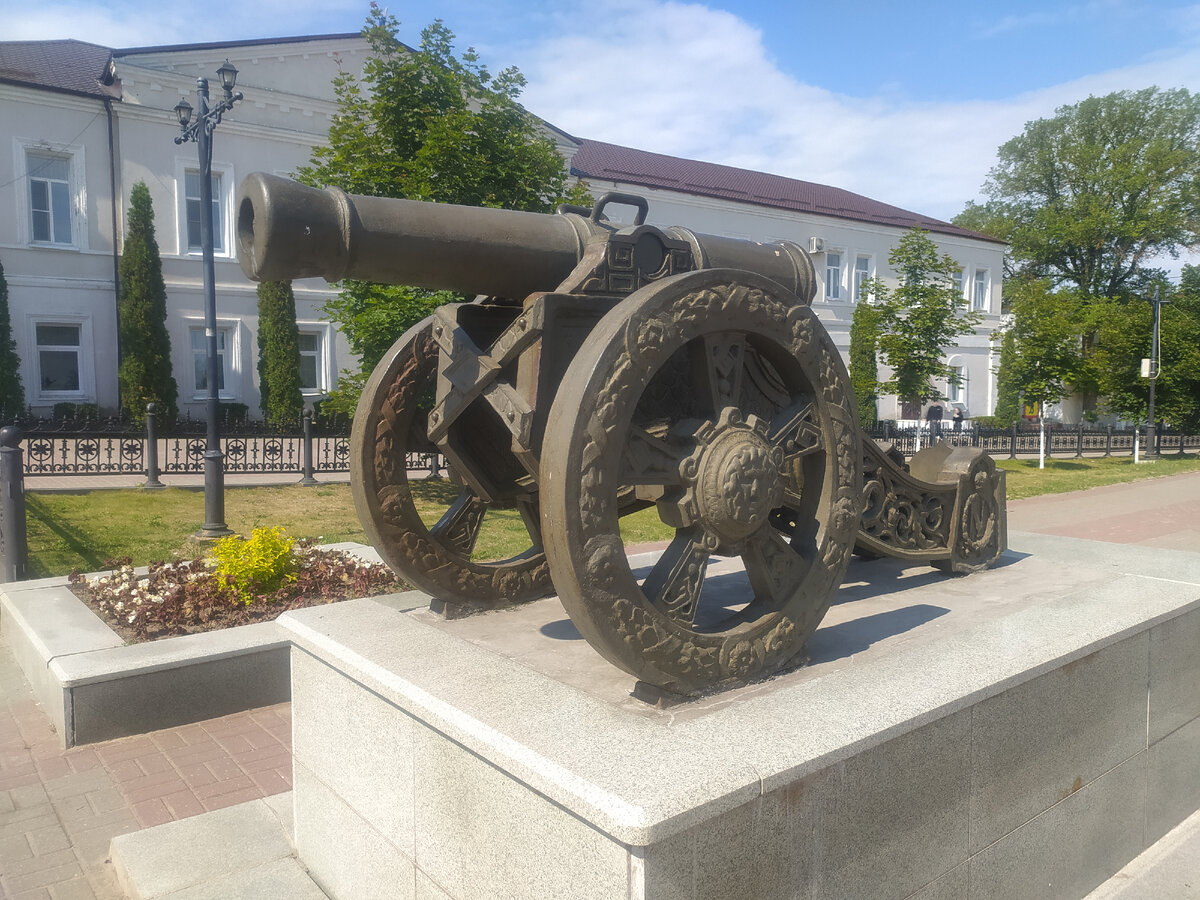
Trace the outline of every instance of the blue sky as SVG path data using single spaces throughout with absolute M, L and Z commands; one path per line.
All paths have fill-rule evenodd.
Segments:
M 999 145 L 1020 132 L 1024 123 L 1093 94 L 1150 86 L 1200 88 L 1200 5 L 1132 0 L 1092 0 L 1088 2 L 913 2 L 725 0 L 697 3 L 678 0 L 445 0 L 437 3 L 390 5 L 406 42 L 415 43 L 424 24 L 441 17 L 458 38 L 459 47 L 474 46 L 494 69 L 516 64 L 529 80 L 523 101 L 532 112 L 579 136 L 836 185 L 920 212 L 949 219 L 978 194 Z M 76 38 L 116 47 L 358 31 L 368 3 L 343 0 L 280 0 L 199 8 L 190 0 L 43 3 L 36 9 L 26 0 L 0 0 L 0 40 Z

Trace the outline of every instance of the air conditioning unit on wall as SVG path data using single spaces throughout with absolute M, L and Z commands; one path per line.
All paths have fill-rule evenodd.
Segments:
M 825 253 L 825 243 L 823 238 L 817 237 L 810 237 L 808 245 L 808 253 Z

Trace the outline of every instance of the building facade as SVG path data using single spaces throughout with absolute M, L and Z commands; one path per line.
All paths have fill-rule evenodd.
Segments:
M 367 43 L 355 34 L 253 42 L 115 50 L 75 41 L 0 43 L 0 247 L 27 402 L 37 414 L 47 414 L 59 403 L 96 404 L 104 413 L 118 409 L 117 267 L 131 187 L 140 180 L 149 186 L 168 297 L 168 327 L 182 416 L 202 417 L 206 395 L 204 308 L 200 246 L 199 160 L 195 143 L 175 144 L 180 129 L 173 108 L 182 96 L 195 106 L 197 77 L 209 77 L 214 101 L 222 95 L 215 70 L 228 58 L 239 71 L 237 87 L 245 96 L 217 129 L 213 143 L 213 209 L 221 398 L 258 412 L 256 286 L 241 275 L 234 244 L 234 196 L 240 179 L 254 170 L 287 175 L 308 161 L 313 145 L 326 140 L 335 105 L 331 83 L 339 64 L 360 71 Z M 295 283 L 304 393 L 309 400 L 321 398 L 353 360 L 343 337 L 323 317 L 322 306 L 334 294 L 323 281 Z
M 57 403 L 90 403 L 107 412 L 118 408 L 117 268 L 130 190 L 140 180 L 149 185 L 168 295 L 168 324 L 182 416 L 203 417 L 206 386 L 198 156 L 195 144 L 175 144 L 179 129 L 173 106 L 185 95 L 194 106 L 197 77 L 209 77 L 214 99 L 221 95 L 215 71 L 228 58 L 239 71 L 237 87 L 246 98 L 226 115 L 213 140 L 213 207 L 221 397 L 258 411 L 256 292 L 236 263 L 233 202 L 239 181 L 253 170 L 288 175 L 309 161 L 313 146 L 325 142 L 336 106 L 331 82 L 340 67 L 358 74 L 369 48 L 358 33 L 284 39 L 114 50 L 76 41 L 0 42 L 0 234 L 0 256 L 10 289 L 10 306 L 27 402 L 37 414 L 49 413 Z M 756 240 L 789 240 L 809 250 L 821 280 L 815 307 L 843 355 L 848 352 L 850 320 L 866 279 L 877 277 L 896 282 L 886 260 L 906 228 L 921 227 L 959 264 L 963 304 L 985 313 L 981 324 L 946 356 L 961 373 L 962 384 L 943 388 L 967 416 L 992 414 L 995 403 L 995 357 L 990 337 L 1000 320 L 1003 242 L 836 188 L 576 138 L 546 124 L 573 176 L 585 180 L 597 196 L 610 190 L 638 193 L 649 199 L 649 223 Z M 301 340 L 301 375 L 307 400 L 319 399 L 354 362 L 344 337 L 323 318 L 322 306 L 335 292 L 315 278 L 294 283 Z M 903 419 L 921 415 L 885 397 L 878 412 L 882 418 Z

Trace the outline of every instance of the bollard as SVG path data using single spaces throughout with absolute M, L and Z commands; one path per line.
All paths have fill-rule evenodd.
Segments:
M 156 490 L 166 488 L 159 479 L 160 473 L 156 425 L 156 413 L 157 407 L 155 403 L 149 403 L 146 408 L 145 426 L 146 430 L 146 444 L 147 478 L 142 487 L 146 490 Z
M 20 447 L 22 432 L 17 426 L 7 426 L 0 430 L 0 584 L 27 579 L 27 566 L 28 552 L 26 536 L 26 515 L 23 479 L 23 453 Z
M 1017 447 L 1018 423 L 1014 422 L 1011 428 L 1010 448 L 1009 459 L 1016 459 Z
M 314 477 L 313 452 L 313 414 L 311 409 L 306 409 L 303 414 L 302 459 L 302 465 L 303 475 L 298 484 L 307 485 L 315 485 L 319 483 Z
M 1077 443 L 1075 457 L 1080 459 L 1083 455 L 1084 436 L 1083 431 L 1084 427 L 1081 419 L 1077 429 Z
M 1106 426 L 1106 439 L 1104 457 L 1111 457 L 1113 428 L 1111 424 Z

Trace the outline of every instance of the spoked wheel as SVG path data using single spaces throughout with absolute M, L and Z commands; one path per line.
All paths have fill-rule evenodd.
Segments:
M 545 554 L 541 551 L 536 508 L 520 510 L 531 538 L 528 551 L 506 559 L 479 561 L 476 549 L 490 506 L 465 487 L 450 491 L 441 515 L 419 512 L 409 485 L 406 457 L 409 452 L 435 452 L 427 436 L 427 410 L 422 408 L 422 399 L 431 396 L 436 377 L 438 351 L 429 318 L 410 329 L 393 346 L 376 367 L 362 395 L 355 415 L 351 444 L 351 484 L 358 515 L 379 555 L 406 581 L 440 599 L 496 605 L 528 601 L 552 592 Z
M 795 661 L 831 603 L 849 563 L 858 523 L 861 464 L 857 418 L 847 373 L 837 351 L 813 312 L 775 282 L 742 271 L 706 270 L 669 278 L 636 292 L 601 320 L 570 367 L 550 413 L 542 455 L 542 529 L 556 589 L 575 625 L 603 656 L 644 681 L 690 693 L 771 673 Z M 619 530 L 620 496 L 633 489 L 644 500 L 654 500 L 661 519 L 676 529 L 673 542 L 641 582 L 628 565 Z M 710 556 L 741 556 L 749 585 L 735 603 L 704 586 Z

